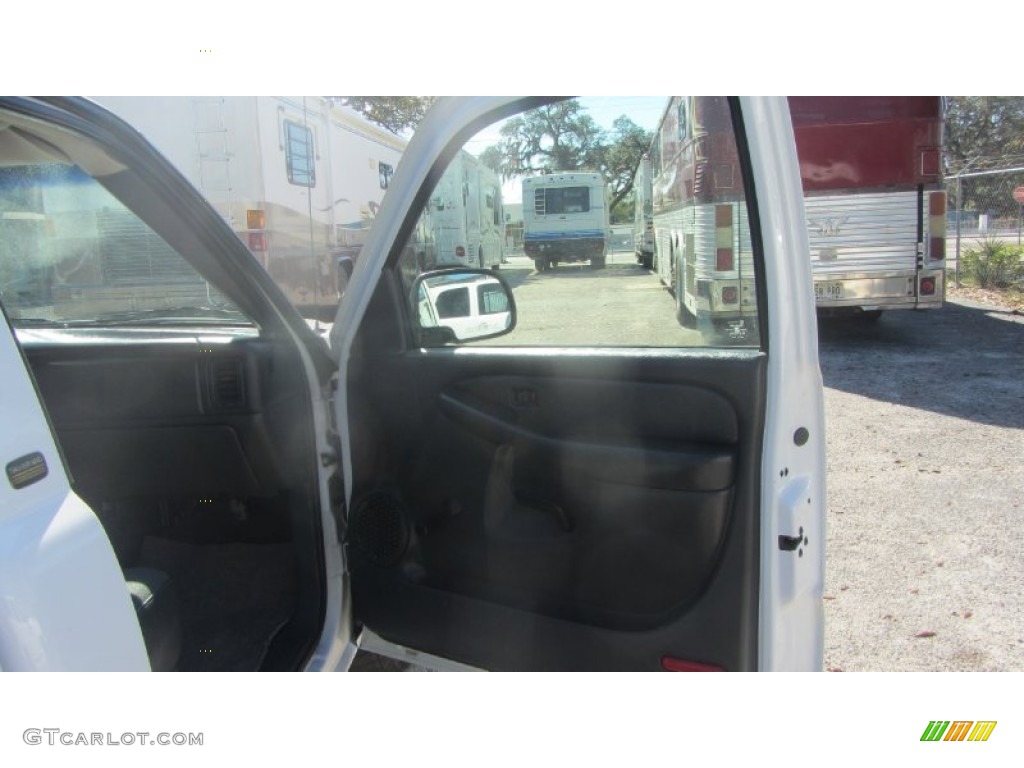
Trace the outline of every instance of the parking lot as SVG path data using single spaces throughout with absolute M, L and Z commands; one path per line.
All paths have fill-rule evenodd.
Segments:
M 605 269 L 593 270 L 587 262 L 564 264 L 543 273 L 537 273 L 531 260 L 524 256 L 511 256 L 500 272 L 514 289 L 519 321 L 513 334 L 487 343 L 517 345 L 597 345 L 694 346 L 702 343 L 699 332 L 682 328 L 675 320 L 673 298 L 652 273 L 639 267 L 632 252 L 609 252 Z
M 890 312 L 875 325 L 824 322 L 819 330 L 828 430 L 828 538 L 826 592 L 826 668 L 841 670 L 1024 670 L 1024 625 L 1019 602 L 1024 586 L 1024 317 L 986 305 L 950 302 L 938 312 Z

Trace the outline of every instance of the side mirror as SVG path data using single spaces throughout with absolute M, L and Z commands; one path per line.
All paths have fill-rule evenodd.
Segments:
M 427 272 L 417 276 L 410 290 L 410 304 L 413 321 L 420 345 L 430 347 L 497 337 L 511 332 L 516 326 L 516 308 L 511 289 L 505 280 L 492 271 L 457 267 Z

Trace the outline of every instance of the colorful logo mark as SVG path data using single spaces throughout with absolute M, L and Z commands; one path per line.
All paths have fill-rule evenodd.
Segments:
M 995 728 L 997 721 L 930 721 L 920 740 L 925 741 L 987 741 Z

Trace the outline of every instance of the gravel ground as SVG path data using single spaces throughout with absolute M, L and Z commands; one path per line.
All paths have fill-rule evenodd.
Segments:
M 1024 317 L 1010 309 L 957 299 L 938 312 L 889 312 L 876 324 L 825 322 L 820 329 L 821 366 L 825 383 L 828 432 L 828 531 L 825 600 L 827 669 L 854 671 L 939 671 L 1024 670 L 1024 518 Z

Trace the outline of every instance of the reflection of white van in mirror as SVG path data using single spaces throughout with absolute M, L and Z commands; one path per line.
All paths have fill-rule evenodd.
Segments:
M 451 273 L 443 273 L 425 277 L 417 286 L 416 293 L 421 328 L 449 327 L 453 332 L 456 340 L 463 341 L 482 338 L 504 333 L 513 328 L 513 318 L 508 291 L 498 278 L 484 274 L 461 270 Z

